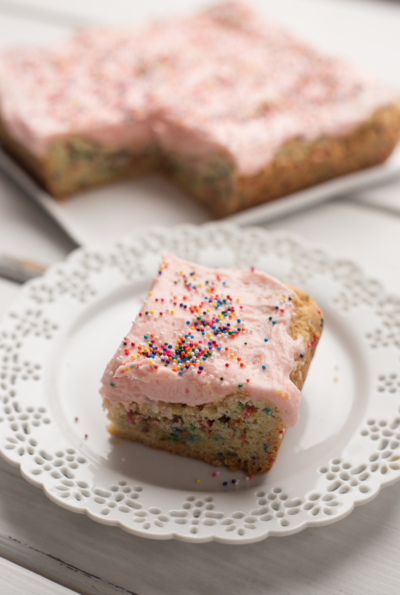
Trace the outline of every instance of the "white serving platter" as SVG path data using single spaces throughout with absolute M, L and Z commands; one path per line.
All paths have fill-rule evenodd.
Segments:
M 12 464 L 19 467 L 23 476 L 59 505 L 134 534 L 155 539 L 176 539 L 196 543 L 214 540 L 225 543 L 250 543 L 274 535 L 289 535 L 310 526 L 322 526 L 346 517 L 356 505 L 363 504 L 376 497 L 381 488 L 400 479 L 400 375 L 398 353 L 400 318 L 400 298 L 387 296 L 379 283 L 366 279 L 355 263 L 328 255 L 325 251 L 287 233 L 270 233 L 258 228 L 241 229 L 227 224 L 208 224 L 204 226 L 153 227 L 107 245 L 76 250 L 65 262 L 52 266 L 43 277 L 26 284 L 4 318 L 0 332 L 0 454 Z M 182 257 L 214 267 L 257 268 L 306 289 L 317 300 L 325 315 L 326 325 L 303 392 L 299 424 L 287 432 L 273 470 L 266 475 L 247 478 L 243 472 L 233 473 L 210 465 L 109 437 L 105 428 L 107 422 L 98 391 L 103 369 L 138 311 L 163 252 L 172 252 Z
M 212 220 L 203 207 L 159 175 L 152 175 L 140 178 L 126 180 L 80 193 L 62 201 L 56 201 L 45 191 L 34 180 L 16 161 L 0 148 L 0 168 L 55 220 L 77 245 L 100 242 L 130 233 L 132 230 L 155 224 L 172 225 L 186 222 L 199 224 Z M 324 202 L 333 198 L 349 194 L 383 182 L 400 175 L 400 146 L 384 164 L 344 176 L 332 180 L 255 207 L 250 208 L 224 219 L 240 225 L 260 224 Z

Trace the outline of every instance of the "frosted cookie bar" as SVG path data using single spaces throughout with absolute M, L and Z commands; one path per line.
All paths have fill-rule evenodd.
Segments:
M 101 28 L 83 31 L 67 42 L 56 47 L 20 49 L 5 52 L 0 58 L 0 140 L 42 183 L 57 198 L 128 175 L 139 174 L 155 168 L 162 171 L 220 217 L 350 172 L 380 163 L 390 155 L 400 136 L 400 110 L 397 95 L 392 89 L 371 79 L 341 60 L 329 57 L 283 30 L 261 19 L 244 4 L 230 1 L 191 17 L 169 19 L 138 28 L 122 29 Z
M 287 428 L 295 425 L 298 420 L 301 390 L 322 331 L 323 315 L 317 304 L 302 290 L 288 286 L 259 271 L 218 270 L 195 264 L 167 255 L 161 265 L 143 307 L 106 368 L 102 380 L 101 396 L 110 421 L 109 432 L 114 436 L 140 442 L 151 447 L 206 461 L 215 465 L 227 465 L 232 471 L 242 469 L 251 474 L 268 472 L 274 463 Z

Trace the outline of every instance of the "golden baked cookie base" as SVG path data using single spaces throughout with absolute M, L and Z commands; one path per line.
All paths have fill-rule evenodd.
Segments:
M 125 147 L 118 149 L 102 146 L 98 143 L 82 138 L 77 135 L 55 141 L 48 152 L 43 158 L 39 158 L 20 143 L 11 137 L 0 118 L 0 140 L 6 148 L 54 198 L 61 199 L 80 191 L 130 177 L 137 177 L 157 168 L 158 160 L 158 155 L 154 147 L 138 148 Z
M 286 142 L 277 153 L 273 161 L 256 174 L 248 176 L 240 175 L 227 157 L 221 153 L 215 156 L 213 163 L 205 167 L 198 163 L 196 157 L 177 155 L 167 155 L 167 173 L 173 181 L 203 204 L 217 217 L 223 217 L 253 206 L 287 195 L 340 176 L 380 164 L 386 160 L 394 149 L 400 138 L 400 104 L 396 103 L 376 112 L 366 121 L 348 135 L 333 137 L 324 137 L 311 141 L 296 139 Z M 188 130 L 187 145 L 190 146 L 190 130 Z
M 188 151 L 186 155 L 159 154 L 157 147 L 136 148 L 124 147 L 118 150 L 109 148 L 75 135 L 54 141 L 44 158 L 37 157 L 12 137 L 0 120 L 0 139 L 4 145 L 54 197 L 61 198 L 85 189 L 133 175 L 137 176 L 153 169 L 159 169 L 200 202 L 206 206 L 215 217 L 223 217 L 252 206 L 263 203 L 337 177 L 379 164 L 386 160 L 395 147 L 400 137 L 400 105 L 395 103 L 377 111 L 367 120 L 348 135 L 335 137 L 325 137 L 310 141 L 296 139 L 289 141 L 282 146 L 271 163 L 254 175 L 244 176 L 239 174 L 228 154 L 222 152 L 208 155 L 201 162 Z M 189 137 L 192 131 L 187 130 Z
M 107 430 L 115 437 L 140 442 L 155 449 L 166 450 L 174 454 L 202 460 L 217 466 L 225 465 L 232 471 L 243 470 L 250 475 L 268 472 L 273 466 L 286 431 L 286 426 L 283 422 L 279 410 L 267 401 L 252 402 L 249 398 L 248 392 L 244 389 L 217 402 L 198 407 L 177 403 L 156 402 L 154 407 L 150 405 L 142 406 L 132 402 L 128 410 L 121 404 L 115 405 L 104 399 L 103 405 L 111 422 Z M 293 287 L 292 299 L 296 312 L 289 331 L 294 340 L 301 334 L 305 346 L 303 356 L 296 359 L 290 378 L 301 391 L 322 330 L 323 315 L 318 306 L 303 290 Z
M 155 449 L 168 451 L 175 454 L 205 461 L 216 466 L 226 465 L 231 471 L 245 470 L 248 474 L 266 473 L 273 466 L 286 429 L 278 410 L 267 402 L 255 406 L 246 398 L 245 393 L 241 392 L 226 398 L 217 405 L 209 404 L 204 407 L 194 407 L 181 404 L 157 403 L 159 410 L 156 414 L 149 408 L 139 408 L 133 402 L 129 412 L 121 405 L 113 410 L 108 416 L 111 422 L 107 430 L 115 437 L 140 442 Z

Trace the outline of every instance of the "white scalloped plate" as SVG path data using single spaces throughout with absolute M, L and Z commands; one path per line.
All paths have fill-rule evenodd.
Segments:
M 400 337 L 400 298 L 387 297 L 378 283 L 365 279 L 354 263 L 337 259 L 293 236 L 256 229 L 241 230 L 230 225 L 212 224 L 200 227 L 153 228 L 105 248 L 79 249 L 65 262 L 50 269 L 44 277 L 27 284 L 4 319 L 0 333 L 0 452 L 7 461 L 20 467 L 22 475 L 33 484 L 41 487 L 54 502 L 73 511 L 84 513 L 100 523 L 118 525 L 128 532 L 157 539 L 177 538 L 186 541 L 244 543 L 260 540 L 270 535 L 289 535 L 309 526 L 324 525 L 345 517 L 356 505 L 367 502 L 400 477 L 400 373 L 398 369 Z M 167 251 L 207 265 L 240 268 L 253 266 L 306 289 L 320 304 L 326 316 L 326 326 L 304 389 L 300 423 L 286 433 L 276 464 L 269 474 L 248 479 L 242 471 L 237 473 L 110 438 L 105 429 L 106 419 L 98 392 L 102 371 L 135 316 L 162 253 Z

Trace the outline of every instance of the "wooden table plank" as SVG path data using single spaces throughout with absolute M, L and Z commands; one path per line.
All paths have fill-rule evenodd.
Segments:
M 32 595 L 73 595 L 72 591 L 41 576 L 18 566 L 4 559 L 0 558 L 0 593 L 7 595 L 21 595 L 21 593 Z

